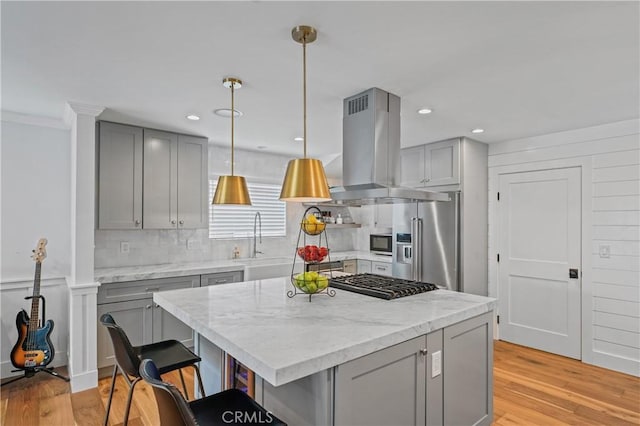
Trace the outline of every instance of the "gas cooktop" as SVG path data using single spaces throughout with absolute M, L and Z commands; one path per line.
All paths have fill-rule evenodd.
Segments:
M 365 273 L 335 277 L 329 280 L 331 287 L 389 300 L 439 289 L 435 284 L 426 283 L 373 274 Z

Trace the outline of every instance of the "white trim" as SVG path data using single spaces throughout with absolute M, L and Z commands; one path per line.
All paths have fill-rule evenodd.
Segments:
M 0 111 L 1 121 L 35 126 L 52 128 L 65 130 L 69 130 L 69 128 L 62 119 L 52 117 L 38 116 L 5 110 Z
M 81 295 L 82 294 L 92 294 L 97 293 L 98 286 L 100 288 L 101 283 L 97 281 L 93 282 L 85 283 L 81 283 L 77 284 L 72 281 L 71 277 L 66 277 L 65 279 L 68 289 L 75 294 Z
M 24 279 L 13 279 L 6 281 L 0 282 L 0 291 L 20 289 L 25 288 L 29 288 L 33 287 L 34 279 L 32 278 L 26 278 Z M 61 277 L 56 277 L 52 278 L 41 278 L 41 287 L 66 286 L 66 282 L 65 278 Z
M 592 200 L 591 159 L 586 157 L 564 159 L 495 167 L 489 168 L 489 213 L 492 225 L 489 237 L 489 283 L 488 292 L 490 297 L 499 298 L 499 292 L 496 255 L 498 251 L 499 236 L 497 232 L 498 226 L 498 203 L 496 195 L 499 187 L 500 175 L 523 172 L 548 170 L 564 168 L 577 167 L 581 168 L 581 188 L 582 192 L 581 203 L 581 264 L 582 274 L 581 279 L 581 322 L 582 326 L 581 339 L 581 357 L 584 361 L 593 359 L 592 338 L 592 272 L 591 263 L 592 253 L 591 240 L 592 216 L 591 206 Z
M 102 113 L 105 109 L 105 107 L 77 102 L 71 101 L 67 101 L 65 108 L 65 113 L 69 112 L 73 112 L 76 114 L 81 115 L 79 114 L 86 115 L 96 117 Z
M 74 393 L 83 391 L 89 389 L 96 388 L 98 380 L 98 369 L 93 370 L 81 373 L 82 374 L 71 375 L 71 392 Z

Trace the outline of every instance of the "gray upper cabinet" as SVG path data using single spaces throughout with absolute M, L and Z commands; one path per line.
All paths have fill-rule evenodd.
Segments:
M 460 140 L 458 138 L 404 149 L 401 152 L 401 185 L 409 187 L 428 187 L 452 185 L 456 185 L 460 183 Z
M 401 186 L 410 187 L 420 187 L 425 185 L 425 148 L 423 144 L 422 146 L 407 148 L 401 150 Z
M 144 129 L 144 174 L 143 197 L 143 220 L 145 229 L 164 229 L 177 228 L 178 214 L 178 135 L 171 133 Z
M 208 224 L 208 140 L 203 138 L 100 121 L 98 136 L 98 216 L 97 225 L 99 229 L 187 229 L 206 228 Z
M 208 143 L 207 139 L 183 135 L 178 135 L 178 189 L 177 193 L 178 199 L 178 228 L 206 228 L 208 224 L 209 207 L 208 192 Z
M 99 136 L 97 177 L 98 183 L 97 207 L 98 215 L 98 229 L 140 229 L 142 225 L 142 193 L 143 163 L 143 132 L 141 128 L 100 121 L 98 131 Z

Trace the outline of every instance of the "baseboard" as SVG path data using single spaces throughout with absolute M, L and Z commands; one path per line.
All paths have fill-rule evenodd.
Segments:
M 11 377 L 18 376 L 24 374 L 21 372 L 10 372 L 16 368 L 12 365 L 10 360 L 0 362 L 0 378 L 3 379 Z M 55 355 L 54 360 L 48 367 L 60 367 L 68 365 L 68 359 L 66 353 L 57 352 Z
M 74 393 L 83 391 L 89 389 L 96 388 L 98 383 L 98 370 L 91 370 L 80 374 L 72 375 L 71 380 L 71 392 Z
M 618 357 L 617 356 L 601 352 L 594 351 L 592 355 L 592 360 L 583 362 L 616 371 L 635 376 L 640 378 L 640 360 L 635 360 L 626 358 Z

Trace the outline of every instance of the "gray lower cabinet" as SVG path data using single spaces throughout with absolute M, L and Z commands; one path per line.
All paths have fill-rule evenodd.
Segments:
M 378 425 L 440 425 L 457 426 L 490 425 L 493 417 L 492 334 L 492 313 L 487 313 L 393 346 L 335 367 L 334 422 L 335 426 Z
M 453 325 L 444 329 L 444 363 L 443 367 L 444 383 L 444 425 L 490 425 L 493 417 L 493 325 L 491 312 Z
M 185 288 L 200 287 L 200 276 L 179 277 L 103 284 L 98 290 L 98 319 L 105 313 L 111 313 L 115 320 L 124 330 L 134 346 L 170 339 L 179 340 L 188 347 L 193 347 L 193 331 L 181 321 L 165 311 L 153 302 L 152 297 L 154 292 Z M 98 368 L 110 366 L 114 364 L 112 344 L 107 329 L 98 322 L 97 337 Z
M 202 275 L 201 278 L 201 286 L 205 286 L 223 284 L 243 281 L 243 277 L 244 275 L 243 271 L 232 271 L 226 272 Z
M 334 413 L 336 425 L 364 426 L 383 425 L 412 426 L 425 424 L 426 408 L 425 402 L 426 384 L 426 358 L 421 352 L 426 346 L 426 337 L 419 337 L 338 366 L 335 375 L 335 402 Z
M 98 320 L 104 313 L 110 313 L 116 321 L 125 331 L 130 340 L 132 345 L 136 346 L 152 342 L 153 317 L 152 302 L 148 299 L 136 300 L 98 305 L 97 310 Z M 107 329 L 98 322 L 97 336 L 98 368 L 108 367 L 115 363 L 113 347 Z

